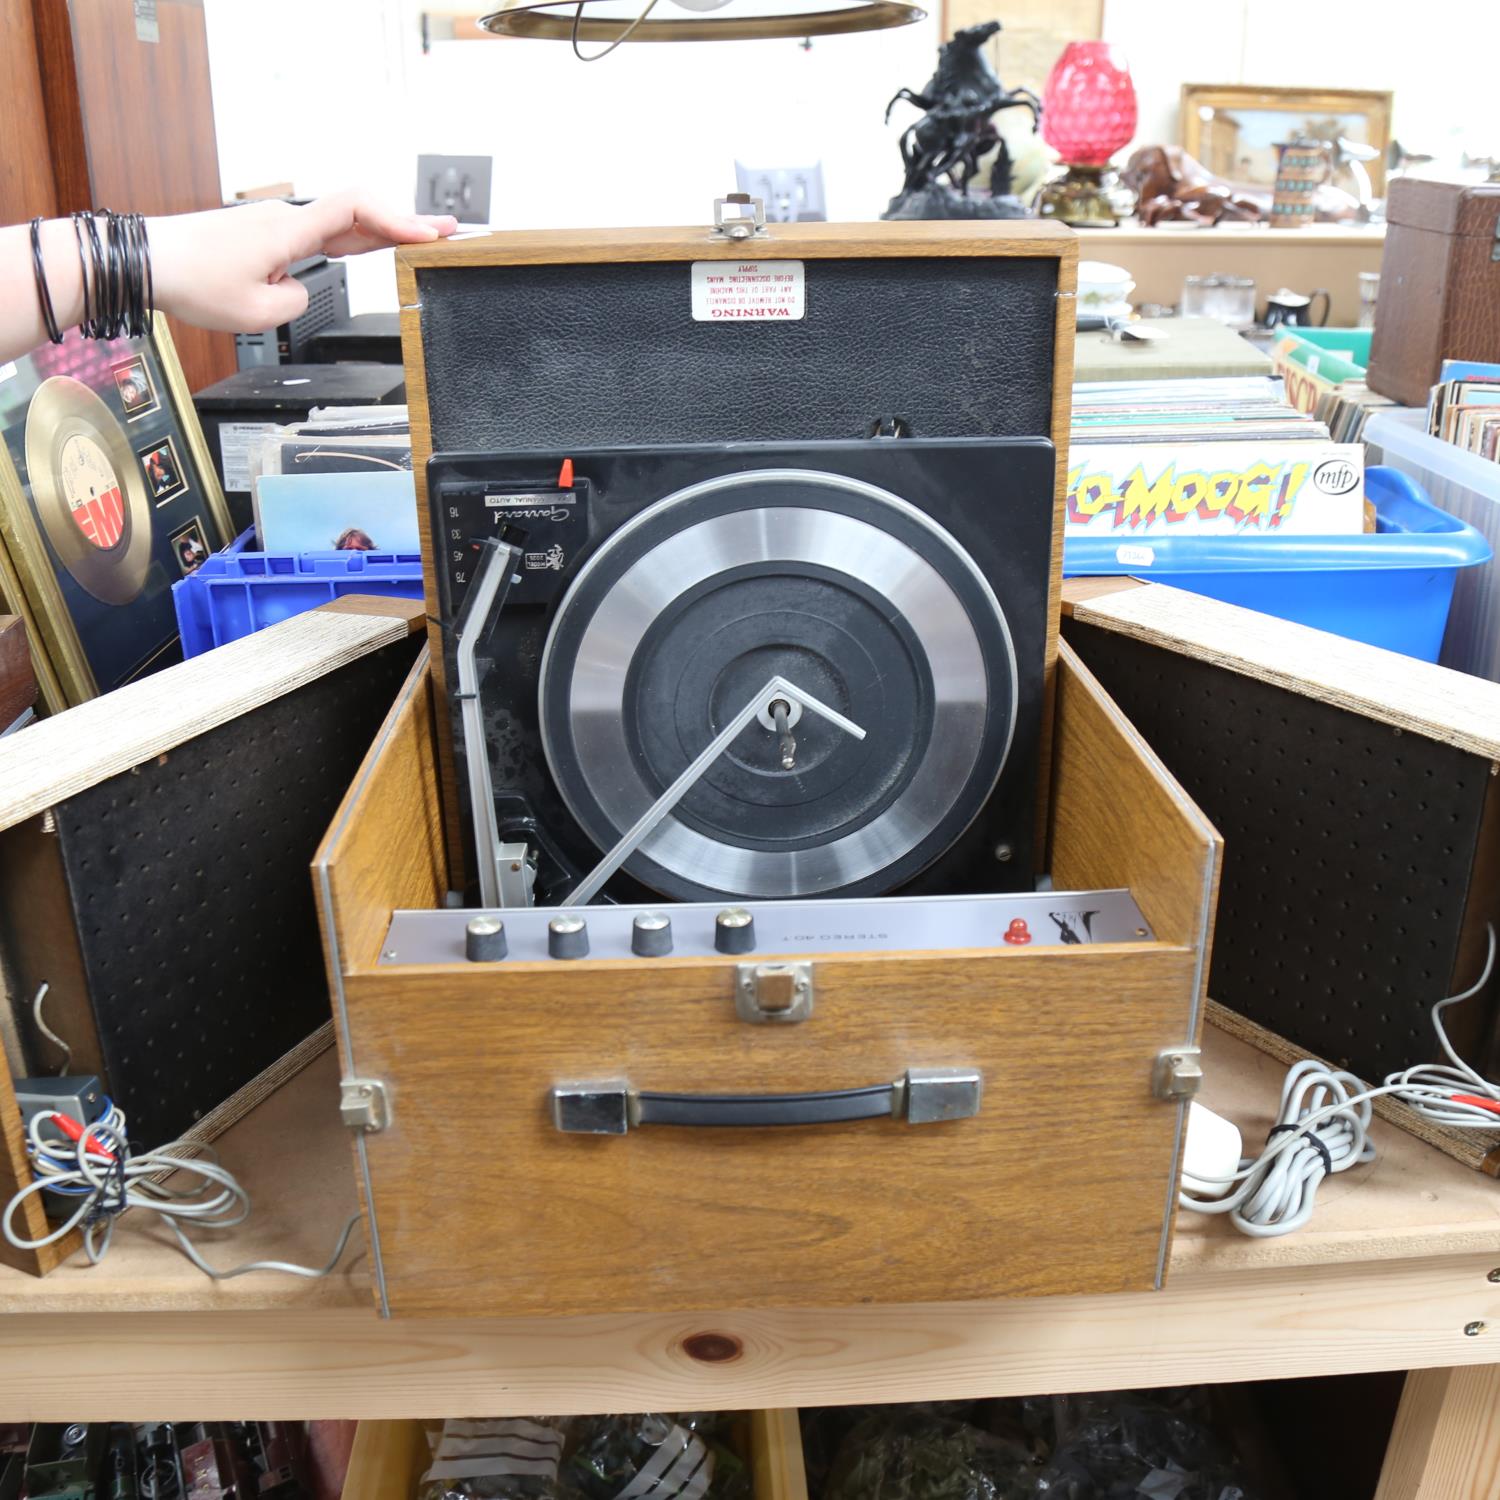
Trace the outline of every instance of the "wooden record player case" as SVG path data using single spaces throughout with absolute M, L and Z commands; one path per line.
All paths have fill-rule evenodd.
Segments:
M 377 1305 L 387 1314 L 476 1316 L 913 1302 L 1150 1289 L 1161 1284 L 1169 1254 L 1186 1102 L 1152 1092 L 1161 1059 L 1198 1040 L 1220 860 L 1220 839 L 1066 645 L 1061 650 L 1050 778 L 1051 868 L 1058 889 L 1129 887 L 1156 936 L 1148 942 L 1058 948 L 848 955 L 816 961 L 817 1011 L 804 1025 L 747 1025 L 735 1014 L 733 957 L 381 966 L 392 910 L 441 907 L 450 882 L 437 787 L 439 702 L 427 661 L 418 661 L 313 862 L 350 1119 L 362 1118 L 361 1086 L 377 1085 L 387 1112 L 354 1133 Z M 977 1117 L 922 1127 L 889 1120 L 775 1129 L 647 1129 L 616 1137 L 562 1135 L 547 1116 L 547 1091 L 560 1079 L 625 1075 L 647 1087 L 731 1093 L 818 1091 L 898 1077 L 910 1066 L 975 1066 L 985 1077 Z
M 920 437 L 1050 436 L 1058 451 L 1046 658 L 1054 708 L 1036 793 L 1055 891 L 1128 888 L 1150 928 L 1134 940 L 1051 947 L 996 946 L 808 954 L 817 1006 L 799 1025 L 747 1025 L 735 1006 L 740 964 L 730 955 L 431 963 L 390 948 L 392 912 L 437 909 L 457 882 L 447 703 L 437 637 L 408 680 L 313 863 L 378 1305 L 385 1314 L 474 1316 L 891 1303 L 1149 1289 L 1164 1277 L 1217 885 L 1220 839 L 1056 633 L 1077 241 L 1052 225 L 907 224 L 775 226 L 766 241 L 730 243 L 703 229 L 511 235 L 403 250 L 399 261 L 418 490 L 431 451 L 860 437 L 871 414 L 900 415 Z M 926 1067 L 977 1071 L 984 1081 L 977 1114 L 917 1125 L 889 1116 L 745 1128 L 713 1123 L 608 1136 L 564 1134 L 549 1113 L 549 1093 L 567 1080 L 615 1078 L 728 1103 L 881 1088 Z M 687 315 L 690 261 L 782 258 L 808 263 L 806 318 L 796 329 L 694 324 Z

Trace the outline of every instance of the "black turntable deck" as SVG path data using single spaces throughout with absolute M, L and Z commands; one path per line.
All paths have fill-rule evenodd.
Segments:
M 557 904 L 773 678 L 791 685 L 785 696 L 772 693 L 606 887 L 607 899 L 785 898 L 1027 889 L 1035 880 L 1032 835 L 1052 518 L 1053 446 L 1045 440 L 879 438 L 842 442 L 689 446 L 520 455 L 435 455 L 427 468 L 450 683 L 455 682 L 454 633 L 484 542 L 495 537 L 518 549 L 513 582 L 480 654 L 478 683 L 500 839 L 537 850 L 536 901 Z M 460 759 L 471 753 L 458 711 L 454 742 Z

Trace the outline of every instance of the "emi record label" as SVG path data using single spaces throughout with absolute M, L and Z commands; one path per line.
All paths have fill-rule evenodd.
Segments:
M 739 320 L 802 320 L 805 310 L 805 264 L 797 259 L 743 262 L 720 260 L 692 263 L 692 314 L 695 321 L 725 322 Z

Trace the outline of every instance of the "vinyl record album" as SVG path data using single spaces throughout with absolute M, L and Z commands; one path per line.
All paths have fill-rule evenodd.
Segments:
M 141 593 L 149 571 L 152 549 L 151 507 L 140 466 L 122 427 L 95 392 L 68 375 L 45 379 L 34 393 L 26 418 L 25 455 L 34 503 L 43 527 L 61 563 L 82 588 L 99 601 L 113 605 L 127 605 Z
M 791 468 L 720 476 L 669 495 L 620 528 L 578 569 L 555 615 L 540 668 L 541 726 L 547 762 L 570 811 L 601 849 L 610 847 L 756 689 L 777 672 L 847 714 L 869 732 L 857 741 L 815 716 L 800 715 L 795 768 L 785 767 L 767 710 L 646 840 L 627 869 L 652 889 L 688 900 L 728 893 L 771 897 L 867 893 L 902 884 L 945 850 L 985 804 L 1005 764 L 1017 707 L 1016 663 L 1006 615 L 978 567 L 947 532 L 918 508 L 879 487 L 843 475 Z

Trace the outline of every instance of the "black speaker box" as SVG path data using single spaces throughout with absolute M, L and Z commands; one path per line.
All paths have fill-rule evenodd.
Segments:
M 1390 1072 L 1440 1058 L 1430 1015 L 1433 1003 L 1472 985 L 1484 969 L 1488 925 L 1500 919 L 1500 685 L 1164 586 L 1082 580 L 1068 585 L 1064 636 L 1224 837 L 1224 858 L 1209 991 L 1226 1025 L 1281 1055 L 1311 1053 L 1378 1084 Z M 1463 1056 L 1490 1077 L 1498 1060 L 1494 979 L 1480 995 L 1444 1015 L 1449 1035 Z M 1471 1164 L 1500 1175 L 1492 1137 L 1425 1126 L 1400 1105 L 1400 1121 Z

